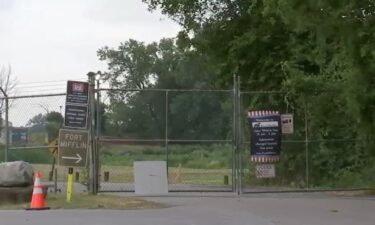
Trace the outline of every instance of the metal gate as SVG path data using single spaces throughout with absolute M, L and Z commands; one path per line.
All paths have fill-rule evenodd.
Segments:
M 367 179 L 373 170 L 359 171 L 358 163 L 372 163 L 352 156 L 353 149 L 361 150 L 366 147 L 364 141 L 353 132 L 348 132 L 349 124 L 354 123 L 345 111 L 335 111 L 336 95 L 334 91 L 306 93 L 291 93 L 279 91 L 241 91 L 239 78 L 233 80 L 233 89 L 222 90 L 214 89 L 209 90 L 195 89 L 186 90 L 164 89 L 101 89 L 98 84 L 94 90 L 93 76 L 90 81 L 91 98 L 90 130 L 97 147 L 89 150 L 90 162 L 88 167 L 77 170 L 75 182 L 83 189 L 87 186 L 91 187 L 90 191 L 95 192 L 95 184 L 99 185 L 100 191 L 134 191 L 133 178 L 133 161 L 150 161 L 161 160 L 167 162 L 169 187 L 170 191 L 231 191 L 239 194 L 254 192 L 277 192 L 356 189 L 370 188 Z M 43 119 L 50 111 L 61 115 L 64 110 L 65 93 L 46 94 L 0 97 L 5 105 L 5 121 L 1 138 L 4 144 L 0 146 L 0 161 L 26 160 L 48 178 L 54 155 L 48 154 L 48 141 L 45 137 L 50 132 L 58 131 L 59 125 L 53 127 L 52 131 L 47 131 Z M 276 176 L 271 179 L 256 178 L 255 171 L 256 163 L 249 161 L 250 137 L 247 121 L 247 112 L 256 110 L 275 110 L 280 112 L 294 114 L 294 133 L 282 137 L 280 162 L 275 164 Z M 61 187 L 65 186 L 66 168 L 61 168 L 56 179 Z M 316 104 L 330 104 L 325 111 L 316 111 Z M 325 113 L 334 114 L 327 119 L 323 118 Z M 25 133 L 28 138 L 20 139 Z M 59 86 L 65 89 L 65 82 Z
M 122 90 L 116 89 L 97 89 L 97 119 L 102 127 L 97 127 L 100 169 L 100 191 L 134 191 L 133 165 L 134 161 L 166 161 L 169 187 L 169 191 L 233 191 L 233 185 L 233 111 L 233 90 L 199 90 L 145 89 L 141 90 L 127 89 Z

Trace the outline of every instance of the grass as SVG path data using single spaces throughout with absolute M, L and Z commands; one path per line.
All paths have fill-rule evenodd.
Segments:
M 194 144 L 188 145 L 170 144 L 168 147 L 168 180 L 170 184 L 224 185 L 224 176 L 228 176 L 230 182 L 232 173 L 231 169 L 232 165 L 232 150 L 230 145 L 222 144 Z M 99 150 L 100 162 L 100 180 L 104 181 L 104 172 L 109 172 L 109 182 L 114 183 L 129 183 L 133 182 L 133 161 L 160 160 L 165 161 L 167 157 L 165 146 L 153 145 L 140 145 L 112 144 L 102 143 Z M 243 184 L 248 186 L 277 187 L 277 186 L 297 188 L 302 188 L 306 187 L 304 158 L 287 158 L 288 154 L 293 154 L 289 151 L 301 150 L 299 144 L 289 144 L 284 148 L 288 149 L 282 155 L 282 160 L 276 164 L 276 178 L 272 179 L 259 179 L 255 178 L 255 172 L 254 163 L 251 163 L 247 160 L 248 152 L 243 152 Z M 367 169 L 363 172 L 349 173 L 335 173 L 335 176 L 326 174 L 324 175 L 315 174 L 314 166 L 311 166 L 309 180 L 310 187 L 330 188 L 335 187 L 343 188 L 348 187 L 366 187 L 375 183 L 372 175 L 375 169 Z M 51 166 L 52 158 L 46 149 L 23 149 L 21 150 L 10 150 L 8 155 L 10 160 L 23 160 L 32 164 L 36 170 L 42 171 L 42 181 L 47 181 Z M 58 181 L 65 181 L 67 174 L 67 168 L 57 166 L 58 172 Z M 79 182 L 86 183 L 87 177 L 87 171 L 84 169 L 75 169 L 75 172 L 79 172 Z M 2 146 L 0 146 L 0 162 L 3 155 Z
M 193 184 L 224 185 L 224 176 L 231 176 L 231 146 L 215 144 L 213 145 L 170 145 L 168 151 L 168 179 L 171 184 Z M 109 182 L 117 183 L 118 182 L 133 182 L 133 161 L 158 160 L 166 160 L 166 149 L 162 146 L 138 145 L 103 145 L 100 149 L 100 178 L 103 182 L 104 176 L 104 172 L 109 172 Z M 35 170 L 41 171 L 43 181 L 47 181 L 51 167 L 52 158 L 46 149 L 25 149 L 23 150 L 12 150 L 8 152 L 11 160 L 23 160 L 32 164 Z M 67 168 L 63 167 L 57 166 L 58 174 L 58 181 L 65 181 L 67 174 Z M 87 171 L 84 169 L 75 169 L 74 173 L 79 172 L 79 182 L 85 183 L 87 178 Z
M 231 146 L 225 145 L 214 144 L 212 145 L 170 145 L 168 148 L 168 156 L 165 147 L 161 146 L 133 145 L 105 145 L 100 147 L 100 158 L 102 165 L 123 166 L 132 166 L 134 161 L 157 160 L 165 160 L 168 158 L 168 165 L 171 167 L 177 167 L 181 164 L 184 168 L 205 169 L 222 169 L 229 168 L 231 164 Z
M 329 193 L 335 196 L 348 197 L 374 197 L 375 195 L 375 189 L 371 190 L 364 190 L 346 191 L 333 191 Z
M 225 169 L 231 167 L 232 159 L 231 161 L 232 154 L 231 145 L 225 145 L 216 144 L 208 145 L 170 145 L 168 149 L 168 155 L 164 146 L 144 145 L 118 145 L 102 144 L 99 153 L 101 165 L 110 166 L 133 166 L 133 161 L 160 160 L 168 160 L 168 165 L 171 167 L 177 167 L 181 164 L 184 168 L 205 169 Z M 42 149 L 13 149 L 8 151 L 8 160 L 13 161 L 22 160 L 34 164 L 48 164 L 52 162 L 52 157 L 46 148 Z M 3 146 L 0 146 L 0 162 L 4 155 Z
M 196 184 L 219 185 L 224 185 L 224 177 L 225 175 L 229 176 L 229 180 L 231 180 L 231 169 L 197 169 L 187 168 L 169 167 L 168 174 L 168 180 L 170 184 Z M 134 181 L 133 174 L 133 167 L 127 166 L 101 166 L 100 173 L 100 178 L 103 183 L 104 176 L 104 172 L 109 172 L 109 178 L 108 182 L 115 183 L 129 183 Z M 49 172 L 51 169 L 51 165 L 43 164 L 32 164 L 33 168 L 41 172 L 42 177 L 42 181 L 47 181 Z M 58 181 L 65 181 L 67 176 L 68 169 L 64 167 L 57 166 L 58 174 Z M 73 173 L 79 172 L 79 176 L 80 178 L 79 182 L 84 183 L 85 181 L 85 169 L 75 169 Z
M 98 196 L 83 194 L 73 195 L 71 202 L 67 204 L 66 200 L 65 195 L 61 194 L 48 194 L 46 200 L 44 204 L 52 209 L 146 209 L 161 208 L 165 206 L 161 204 L 154 202 L 144 200 L 140 198 L 135 198 L 125 197 L 106 195 L 96 195 Z M 20 209 L 24 209 L 29 207 L 29 203 L 15 204 L 8 203 L 4 204 L 0 204 L 0 210 Z

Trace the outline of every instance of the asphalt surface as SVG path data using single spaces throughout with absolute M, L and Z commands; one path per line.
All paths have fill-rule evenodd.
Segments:
M 276 194 L 248 195 L 239 197 L 229 193 L 191 194 L 176 193 L 166 197 L 145 197 L 145 199 L 166 204 L 166 208 L 142 210 L 58 210 L 40 211 L 6 210 L 0 211 L 0 225 L 81 225 L 85 224 L 96 225 L 121 225 L 125 224 L 142 225 L 240 225 L 345 225 L 375 225 L 375 198 L 360 198 L 338 197 L 328 194 L 315 193 L 285 194 Z

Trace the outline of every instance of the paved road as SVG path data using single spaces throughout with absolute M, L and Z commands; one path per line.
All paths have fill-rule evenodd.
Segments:
M 81 225 L 85 224 L 96 225 L 122 225 L 126 224 L 139 225 L 212 225 L 308 225 L 375 225 L 375 198 L 349 198 L 335 197 L 325 194 L 279 194 L 249 195 L 239 198 L 230 194 L 206 194 L 201 196 L 182 194 L 174 194 L 174 197 L 149 197 L 145 199 L 165 203 L 168 207 L 162 209 L 142 210 L 55 210 L 34 212 L 19 210 L 0 211 L 0 225 Z

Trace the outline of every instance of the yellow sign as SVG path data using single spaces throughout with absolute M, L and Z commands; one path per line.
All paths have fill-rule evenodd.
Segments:
M 49 153 L 55 157 L 57 156 L 58 150 L 58 138 L 55 139 L 49 143 L 48 148 Z

